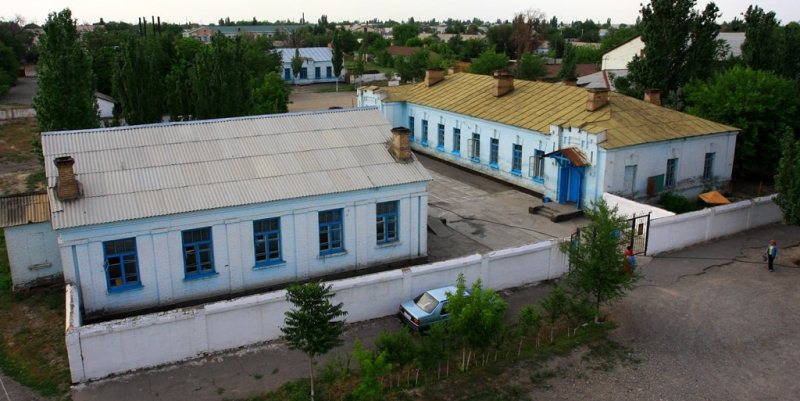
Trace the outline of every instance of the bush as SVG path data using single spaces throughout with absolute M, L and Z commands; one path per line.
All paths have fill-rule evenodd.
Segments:
M 417 351 L 417 345 L 407 327 L 403 327 L 399 332 L 393 333 L 385 330 L 381 332 L 375 344 L 378 353 L 385 353 L 387 362 L 400 365 L 405 365 L 413 361 Z
M 681 195 L 670 193 L 666 193 L 660 197 L 659 204 L 665 209 L 678 214 L 689 212 L 702 209 L 702 206 L 696 203 L 692 203 L 685 197 Z

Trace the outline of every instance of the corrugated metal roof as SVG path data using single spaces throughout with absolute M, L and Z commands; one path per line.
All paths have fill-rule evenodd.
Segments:
M 50 220 L 50 208 L 47 193 L 43 192 L 41 193 L 23 194 L 0 197 L 0 227 L 9 227 L 21 225 L 45 222 Z
M 387 144 L 391 137 L 390 126 L 381 113 L 375 109 L 347 109 L 308 113 L 299 113 L 77 131 L 49 132 L 42 135 L 53 225 L 56 229 L 287 199 L 352 191 L 430 180 L 430 176 L 419 162 L 397 163 L 389 152 Z M 83 197 L 77 201 L 60 202 L 55 197 L 56 170 L 52 159 L 67 155 L 73 157 L 76 177 L 82 186 Z
M 542 82 L 515 80 L 513 92 L 498 98 L 493 95 L 494 77 L 465 73 L 458 73 L 444 77 L 444 81 L 428 88 L 425 83 L 385 88 L 388 93 L 387 101 L 402 101 L 505 124 L 549 134 L 550 124 L 566 127 L 579 127 L 588 132 L 597 134 L 605 132 L 608 139 L 599 146 L 610 149 L 681 138 L 728 132 L 736 132 L 737 128 L 721 124 L 612 92 L 608 96 L 609 104 L 591 112 L 586 110 L 588 91 L 582 88 Z
M 312 48 L 298 48 L 301 58 L 308 59 L 318 62 L 332 61 L 332 52 L 330 48 L 326 47 L 314 47 Z M 277 50 L 281 56 L 284 63 L 291 62 L 295 55 L 295 48 L 282 48 Z

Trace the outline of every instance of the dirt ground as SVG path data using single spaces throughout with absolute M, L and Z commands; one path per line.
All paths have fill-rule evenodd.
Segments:
M 320 110 L 326 110 L 332 107 L 347 108 L 351 108 L 356 107 L 356 103 L 355 92 L 345 90 L 349 85 L 343 84 L 339 84 L 340 92 L 329 92 L 319 93 L 320 90 L 330 90 L 330 88 L 335 88 L 335 85 L 329 84 L 322 84 L 320 85 L 292 86 L 293 90 L 290 96 L 289 112 L 294 112 Z
M 35 119 L 21 119 L 9 121 L 0 121 L 0 195 L 5 195 L 26 192 L 42 188 L 30 187 L 27 183 L 29 176 L 41 168 L 34 149 L 34 140 L 38 137 Z

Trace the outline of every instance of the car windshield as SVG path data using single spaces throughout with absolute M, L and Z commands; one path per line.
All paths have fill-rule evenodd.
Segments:
M 427 313 L 431 313 L 438 304 L 438 301 L 428 293 L 426 291 L 415 300 L 416 305 L 421 309 Z

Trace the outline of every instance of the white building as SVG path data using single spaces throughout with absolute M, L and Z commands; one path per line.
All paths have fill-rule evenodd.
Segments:
M 331 49 L 326 47 L 317 47 L 313 48 L 288 48 L 276 49 L 282 58 L 283 68 L 282 78 L 288 83 L 297 84 L 306 84 L 336 82 L 337 78 L 334 74 Z M 299 55 L 303 61 L 302 66 L 298 75 L 294 76 L 292 68 L 292 61 L 296 54 L 296 50 L 299 50 Z
M 426 221 L 428 173 L 410 152 L 398 154 L 389 141 L 403 141 L 402 133 L 392 133 L 384 117 L 375 109 L 300 113 L 76 131 L 52 132 L 42 134 L 52 225 L 56 233 L 65 280 L 77 285 L 87 318 L 235 294 L 327 274 L 424 258 L 427 253 Z
M 627 65 L 633 60 L 634 56 L 643 56 L 645 45 L 640 36 L 636 36 L 602 55 L 601 70 L 627 70 Z M 745 39 L 745 33 L 741 32 L 720 32 L 717 38 L 723 41 L 727 46 L 727 50 L 724 57 L 736 57 L 741 56 L 741 47 Z
M 650 92 L 646 102 L 616 93 L 548 83 L 518 80 L 504 73 L 493 77 L 463 73 L 444 76 L 441 70 L 428 70 L 425 81 L 418 84 L 380 89 L 373 87 L 360 88 L 357 94 L 359 106 L 378 106 L 394 126 L 410 126 L 414 150 L 537 192 L 555 201 L 585 206 L 607 192 L 633 199 L 651 199 L 665 192 L 676 192 L 692 197 L 710 188 L 725 187 L 731 176 L 737 129 L 662 107 L 658 93 Z
M 114 108 L 117 102 L 114 98 L 108 95 L 103 94 L 97 91 L 95 94 L 96 101 L 98 108 L 98 116 L 101 121 L 107 121 L 113 119 L 114 115 Z

